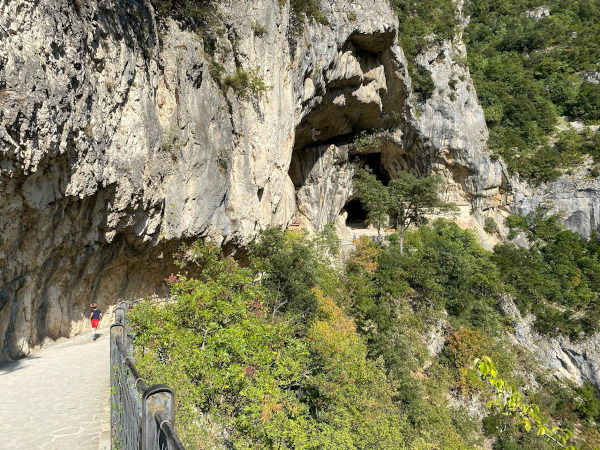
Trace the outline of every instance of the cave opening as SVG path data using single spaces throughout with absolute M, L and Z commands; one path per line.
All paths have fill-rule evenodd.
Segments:
M 368 166 L 379 181 L 381 181 L 384 186 L 388 185 L 391 179 L 390 175 L 382 163 L 382 157 L 381 153 L 371 153 L 367 154 L 357 155 L 357 158 L 361 166 Z
M 362 203 L 358 197 L 353 197 L 347 201 L 342 212 L 345 210 L 347 215 L 345 222 L 346 226 L 351 229 L 367 229 L 367 219 L 368 211 L 363 207 Z M 382 154 L 378 152 L 374 153 L 364 153 L 355 155 L 355 160 L 360 166 L 364 167 L 368 166 L 377 179 L 386 187 L 389 183 L 391 178 L 382 161 Z
M 346 222 L 346 226 L 353 229 L 362 228 L 366 228 L 367 212 L 364 208 L 361 202 L 358 198 L 356 198 L 349 201 L 344 207 L 347 213 Z

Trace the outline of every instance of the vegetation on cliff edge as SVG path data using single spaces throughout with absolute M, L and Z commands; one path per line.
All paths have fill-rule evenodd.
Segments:
M 158 308 L 148 302 L 137 306 L 133 317 L 138 365 L 150 382 L 166 382 L 178 392 L 178 420 L 187 443 L 197 449 L 227 444 L 235 448 L 477 448 L 485 436 L 494 438 L 493 449 L 546 449 L 552 445 L 527 433 L 514 419 L 493 413 L 481 421 L 466 410 L 491 395 L 472 366 L 474 358 L 487 354 L 503 368 L 504 378 L 523 392 L 525 401 L 539 405 L 545 423 L 577 431 L 575 439 L 583 449 L 599 445 L 600 402 L 597 390 L 588 384 L 578 387 L 549 378 L 526 349 L 507 343 L 506 332 L 512 328 L 512 318 L 502 315 L 500 305 L 511 294 L 523 310 L 534 308 L 542 332 L 567 333 L 576 337 L 595 324 L 578 321 L 577 314 L 592 317 L 598 291 L 596 266 L 600 257 L 592 244 L 556 227 L 553 220 L 529 218 L 514 225 L 547 241 L 524 250 L 502 245 L 494 252 L 484 251 L 473 234 L 444 219 L 406 233 L 405 252 L 401 255 L 396 234 L 385 246 L 361 238 L 343 268 L 332 263 L 340 245 L 331 229 L 314 237 L 268 229 L 250 249 L 249 266 L 242 267 L 212 244 L 197 243 L 178 252 L 182 273 L 170 277 L 173 303 Z M 521 296 L 520 280 L 506 263 L 506 247 L 522 273 L 531 274 L 542 257 L 544 281 L 532 282 L 533 288 L 555 278 L 553 288 Z M 538 303 L 569 313 L 559 322 L 535 309 Z M 562 257 L 561 244 L 581 249 L 569 260 Z M 568 286 L 574 294 L 557 302 L 555 292 L 565 292 Z M 201 274 L 194 279 L 184 273 L 193 268 Z M 436 351 L 431 354 L 432 342 L 438 342 Z

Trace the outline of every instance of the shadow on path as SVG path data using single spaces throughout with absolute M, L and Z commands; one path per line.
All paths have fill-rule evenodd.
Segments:
M 24 357 L 17 360 L 6 361 L 4 362 L 0 362 L 0 374 L 10 373 L 21 369 L 26 361 L 28 361 L 40 358 L 36 355 L 30 355 Z

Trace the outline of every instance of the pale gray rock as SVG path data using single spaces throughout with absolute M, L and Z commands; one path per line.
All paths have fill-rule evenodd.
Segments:
M 297 191 L 298 209 L 310 222 L 317 229 L 322 229 L 326 224 L 335 222 L 347 201 L 351 197 L 353 169 L 348 163 L 348 148 L 340 148 L 333 145 L 328 147 L 322 146 L 312 147 L 301 152 L 299 151 L 294 152 L 290 167 L 290 175 L 292 179 L 302 179 L 303 183 Z
M 597 237 L 600 232 L 600 178 L 592 178 L 589 170 L 591 163 L 582 166 L 572 175 L 565 174 L 555 181 L 543 184 L 537 187 L 532 187 L 513 179 L 514 197 L 512 205 L 513 211 L 521 215 L 526 215 L 533 212 L 538 208 L 542 208 L 554 214 L 558 215 L 563 224 L 573 231 L 585 237 Z
M 600 84 L 600 72 L 596 70 L 589 70 L 581 74 L 581 78 L 583 81 L 595 84 Z
M 539 20 L 543 18 L 550 17 L 550 11 L 546 5 L 543 5 L 531 10 L 526 11 L 526 16 L 530 18 L 532 18 L 536 20 Z
M 533 330 L 534 317 L 530 315 L 526 317 L 522 317 L 512 298 L 507 297 L 502 300 L 501 307 L 506 315 L 515 319 L 513 335 L 516 342 L 524 347 L 528 348 L 550 371 L 557 378 L 569 380 L 580 386 L 587 379 L 596 386 L 600 388 L 600 332 L 574 343 L 565 336 L 552 337 L 542 336 Z

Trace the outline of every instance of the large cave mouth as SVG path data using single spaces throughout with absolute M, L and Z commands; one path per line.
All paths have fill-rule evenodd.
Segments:
M 361 202 L 358 198 L 356 198 L 349 201 L 344 207 L 347 214 L 345 225 L 350 228 L 352 229 L 366 228 L 367 212 L 364 208 Z

